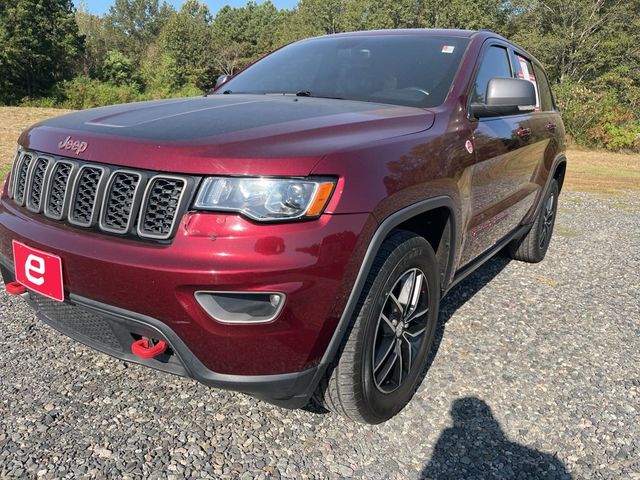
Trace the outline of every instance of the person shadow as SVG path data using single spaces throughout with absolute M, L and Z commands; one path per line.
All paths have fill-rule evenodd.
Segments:
M 453 426 L 447 429 L 440 435 L 430 460 L 421 472 L 420 479 L 532 479 L 572 479 L 562 461 L 552 455 L 509 441 L 487 403 L 477 397 L 465 397 L 454 400 L 451 410 Z

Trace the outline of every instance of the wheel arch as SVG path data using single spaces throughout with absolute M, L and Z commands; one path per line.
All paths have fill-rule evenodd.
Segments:
M 428 232 L 427 240 L 432 244 L 437 243 L 438 249 L 434 248 L 441 272 L 445 279 L 445 285 L 452 275 L 454 261 L 457 251 L 457 233 L 458 229 L 455 204 L 451 197 L 443 195 L 418 202 L 408 206 L 388 216 L 378 227 L 372 238 L 346 304 L 335 331 L 323 356 L 317 374 L 317 385 L 325 370 L 333 361 L 340 347 L 352 321 L 354 312 L 376 255 L 385 239 L 395 230 L 401 229 L 413 231 L 422 236 L 420 231 Z M 440 238 L 433 233 L 429 233 L 428 225 L 434 225 L 437 220 L 440 231 Z M 421 225 L 422 221 L 432 222 L 426 225 Z M 441 294 L 444 288 L 441 284 Z
M 439 281 L 441 294 L 445 291 L 453 273 L 453 262 L 455 250 L 455 219 L 453 211 L 450 207 L 444 206 L 439 206 L 420 213 L 397 225 L 387 234 L 387 238 L 394 230 L 403 230 L 412 232 L 426 239 L 432 247 L 435 254 L 439 270 Z
M 564 182 L 566 172 L 567 160 L 565 155 L 561 154 L 557 159 L 555 163 L 555 167 L 552 174 L 552 178 L 558 182 L 559 190 L 562 191 L 562 187 Z

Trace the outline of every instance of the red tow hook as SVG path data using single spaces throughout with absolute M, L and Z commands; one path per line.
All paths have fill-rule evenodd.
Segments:
M 27 290 L 25 286 L 24 286 L 20 283 L 16 281 L 15 281 L 5 284 L 5 288 L 8 293 L 12 295 L 20 295 L 26 293 Z
M 155 357 L 165 352 L 167 348 L 166 342 L 160 339 L 155 345 L 151 344 L 149 340 L 145 338 L 141 338 L 135 342 L 131 346 L 131 350 L 133 354 L 142 358 L 146 359 L 150 359 Z

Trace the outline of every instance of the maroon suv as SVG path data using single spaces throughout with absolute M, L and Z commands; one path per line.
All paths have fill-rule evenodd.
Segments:
M 8 292 L 23 295 L 44 322 L 75 339 L 113 356 L 195 379 L 212 386 L 241 391 L 283 406 L 302 407 L 312 399 L 359 422 L 380 423 L 398 413 L 413 395 L 421 379 L 437 323 L 439 302 L 450 288 L 505 246 L 516 260 L 542 261 L 548 247 L 565 170 L 564 129 L 542 66 L 530 54 L 494 33 L 450 30 L 392 30 L 333 35 L 296 42 L 265 57 L 203 97 L 119 105 L 69 114 L 37 124 L 21 135 L 13 170 L 3 189 L 0 210 L 1 269 Z

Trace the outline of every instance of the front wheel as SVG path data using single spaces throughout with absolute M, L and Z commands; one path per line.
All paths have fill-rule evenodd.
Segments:
M 384 242 L 376 257 L 355 313 L 356 317 L 337 361 L 329 370 L 314 398 L 324 407 L 359 422 L 374 424 L 384 422 L 398 413 L 410 400 L 419 386 L 436 330 L 440 295 L 437 262 L 432 247 L 424 238 L 407 231 L 396 231 Z

